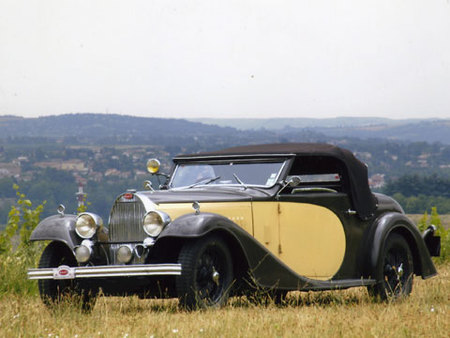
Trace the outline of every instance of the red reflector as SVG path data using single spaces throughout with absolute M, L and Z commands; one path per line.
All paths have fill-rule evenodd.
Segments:
M 123 196 L 124 198 L 129 200 L 132 199 L 133 199 L 133 194 L 131 193 L 125 193 Z

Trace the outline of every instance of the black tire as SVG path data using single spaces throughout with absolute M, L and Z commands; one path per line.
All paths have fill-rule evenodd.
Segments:
M 373 286 L 368 287 L 369 294 L 375 298 L 379 298 L 383 300 L 393 299 L 408 296 L 412 290 L 414 269 L 412 253 L 407 242 L 403 236 L 394 233 L 387 237 L 378 265 L 374 273 L 377 283 Z
M 213 235 L 195 240 L 186 242 L 181 249 L 178 260 L 182 267 L 182 274 L 176 278 L 176 288 L 180 306 L 190 310 L 202 308 L 219 307 L 227 303 L 233 279 L 233 268 L 231 255 L 228 248 L 222 239 L 218 236 Z
M 84 287 L 80 283 L 75 280 L 59 280 L 48 279 L 44 280 L 38 280 L 38 286 L 41 298 L 46 306 L 53 310 L 57 305 L 66 303 L 81 307 L 82 310 L 87 312 L 91 311 L 95 304 L 97 292 Z M 58 242 L 51 242 L 44 250 L 40 259 L 39 268 L 54 268 L 63 265 L 65 265 L 73 267 L 78 265 L 74 256 L 70 249 L 65 244 Z

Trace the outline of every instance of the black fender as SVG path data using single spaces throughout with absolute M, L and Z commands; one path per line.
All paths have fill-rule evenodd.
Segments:
M 433 276 L 437 274 L 436 269 L 431 259 L 430 254 L 422 237 L 418 229 L 411 220 L 408 219 L 403 213 L 391 212 L 382 215 L 375 221 L 369 229 L 365 240 L 366 246 L 366 253 L 362 256 L 366 257 L 365 269 L 364 270 L 366 276 L 372 275 L 378 265 L 381 258 L 381 254 L 384 249 L 384 244 L 390 233 L 397 233 L 403 236 L 408 243 L 412 252 L 414 261 L 414 271 L 416 275 L 420 275 L 425 279 Z
M 213 232 L 219 233 L 226 238 L 235 261 L 242 266 L 246 266 L 251 273 L 254 282 L 259 286 L 266 288 L 275 288 L 292 290 L 309 284 L 308 280 L 298 275 L 271 253 L 250 234 L 229 219 L 220 215 L 211 213 L 200 213 L 198 214 L 190 214 L 184 215 L 176 219 L 167 225 L 158 238 L 157 242 L 171 238 L 198 238 Z M 242 264 L 244 260 L 246 264 Z
M 76 235 L 75 230 L 76 215 L 53 215 L 42 220 L 37 226 L 32 233 L 30 239 L 32 241 L 41 241 L 46 240 L 57 241 L 61 242 L 65 244 L 72 250 L 77 246 L 81 244 L 82 239 Z
M 246 232 L 236 224 L 227 218 L 221 215 L 212 213 L 201 213 L 197 214 L 189 214 L 181 216 L 168 224 L 161 233 L 158 239 L 166 237 L 174 237 L 195 238 L 204 236 L 214 230 L 221 230 L 233 234 L 240 233 L 244 234 Z

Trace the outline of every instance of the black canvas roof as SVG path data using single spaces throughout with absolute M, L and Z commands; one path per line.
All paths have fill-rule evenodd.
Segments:
M 173 160 L 176 162 L 187 160 L 204 159 L 222 157 L 230 157 L 249 158 L 280 155 L 283 156 L 330 156 L 338 159 L 342 161 L 347 169 L 350 182 L 351 196 L 354 207 L 358 214 L 363 219 L 367 219 L 373 214 L 376 207 L 376 200 L 369 187 L 367 166 L 356 158 L 353 153 L 348 150 L 330 144 L 318 143 L 285 143 L 283 144 L 271 144 L 253 145 L 234 147 L 212 152 L 206 152 L 195 154 L 178 156 Z

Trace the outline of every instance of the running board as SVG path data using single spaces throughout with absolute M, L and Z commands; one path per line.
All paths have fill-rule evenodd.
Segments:
M 346 288 L 357 287 L 368 286 L 376 284 L 376 279 L 349 279 L 343 280 L 325 281 L 321 281 L 313 280 L 309 279 L 307 284 L 300 289 L 303 291 L 310 291 L 329 290 L 348 289 Z
M 76 267 L 71 267 L 63 265 L 56 268 L 49 268 L 29 269 L 27 273 L 29 279 L 53 279 L 57 280 L 66 279 L 91 278 L 116 277 L 154 276 L 157 275 L 181 275 L 181 264 L 146 264 L 144 265 L 115 265 Z

